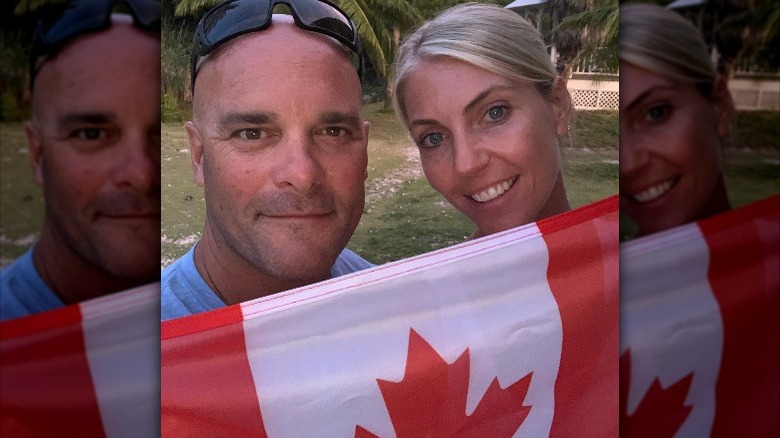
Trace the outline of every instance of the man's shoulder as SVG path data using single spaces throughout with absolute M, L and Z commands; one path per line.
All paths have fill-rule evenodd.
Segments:
M 64 306 L 62 302 L 46 284 L 36 270 L 33 260 L 33 247 L 19 258 L 0 271 L 0 320 L 20 317 Z
M 335 277 L 371 268 L 375 266 L 349 249 L 345 248 L 339 255 L 332 269 L 332 276 Z
M 209 287 L 198 272 L 194 262 L 194 253 L 195 245 L 187 253 L 164 269 L 161 274 L 161 320 L 183 317 L 225 306 Z

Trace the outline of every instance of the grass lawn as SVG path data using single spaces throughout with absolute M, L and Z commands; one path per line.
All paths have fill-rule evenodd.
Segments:
M 417 150 L 394 114 L 377 103 L 364 106 L 364 115 L 372 124 L 369 146 L 369 166 L 366 187 L 367 199 L 363 218 L 348 246 L 372 262 L 382 263 L 430 251 L 463 241 L 474 229 L 473 225 L 429 187 L 422 173 Z M 0 265 L 4 265 L 17 257 L 34 242 L 43 220 L 42 192 L 32 181 L 22 126 L 18 124 L 0 124 Z M 185 132 L 181 123 L 168 123 L 162 127 L 162 266 L 166 265 L 180 256 L 197 240 L 202 228 L 205 210 L 202 189 L 194 185 Z M 577 207 L 616 193 L 618 189 L 618 121 L 616 112 L 582 112 L 577 115 L 573 142 L 565 141 L 563 158 L 565 183 L 572 206 Z M 777 192 L 780 187 L 780 140 L 771 116 L 778 113 L 740 113 L 737 126 L 739 148 L 727 148 L 725 155 L 727 184 L 733 205 L 740 206 Z

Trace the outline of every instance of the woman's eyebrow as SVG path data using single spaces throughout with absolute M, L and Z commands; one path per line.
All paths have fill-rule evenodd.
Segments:
M 650 95 L 657 91 L 661 91 L 671 89 L 674 87 L 662 85 L 657 85 L 651 87 L 640 94 L 632 101 L 627 105 L 624 111 L 629 112 L 633 108 L 641 103 L 645 99 Z
M 512 89 L 514 86 L 502 85 L 495 85 L 488 88 L 481 92 L 464 107 L 463 114 L 467 113 L 476 106 L 483 100 L 495 91 L 507 89 Z

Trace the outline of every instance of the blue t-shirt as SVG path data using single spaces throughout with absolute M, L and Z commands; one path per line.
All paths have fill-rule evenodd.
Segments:
M 34 246 L 0 272 L 0 320 L 4 320 L 21 317 L 66 306 L 61 300 L 45 283 L 35 267 L 33 260 Z
M 197 270 L 194 260 L 194 253 L 195 245 L 186 254 L 163 270 L 161 276 L 161 320 L 165 320 L 187 316 L 226 306 L 210 288 Z M 344 249 L 340 254 L 331 270 L 331 276 L 335 277 L 370 268 L 375 266 L 348 249 Z

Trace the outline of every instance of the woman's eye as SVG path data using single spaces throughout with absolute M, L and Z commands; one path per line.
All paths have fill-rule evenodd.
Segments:
M 659 122 L 663 120 L 668 117 L 670 111 L 670 107 L 665 104 L 653 105 L 647 112 L 645 119 L 650 122 Z
M 432 148 L 437 146 L 444 140 L 443 133 L 436 132 L 427 135 L 423 138 L 421 142 L 420 141 L 421 146 L 428 148 Z
M 502 119 L 506 115 L 507 111 L 507 107 L 503 106 L 495 106 L 490 108 L 485 115 L 485 121 L 497 121 Z
M 244 129 L 237 132 L 237 137 L 243 140 L 255 140 L 259 139 L 263 137 L 263 131 L 259 129 L 252 128 L 248 129 Z

